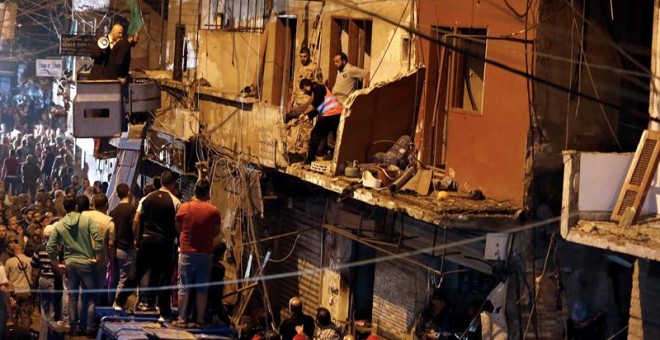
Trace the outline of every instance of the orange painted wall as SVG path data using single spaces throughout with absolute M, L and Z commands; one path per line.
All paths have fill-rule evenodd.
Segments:
M 471 189 L 481 189 L 487 197 L 499 200 L 510 200 L 522 207 L 525 191 L 525 177 L 527 136 L 530 123 L 527 84 L 525 78 L 487 63 L 485 69 L 485 84 L 482 114 L 478 115 L 450 112 L 447 122 L 448 133 L 447 137 L 446 166 L 456 171 L 456 178 L 459 184 L 467 183 Z M 489 36 L 503 36 L 524 30 L 526 20 L 517 16 L 502 1 L 480 0 L 419 0 L 419 23 L 421 31 L 430 32 L 432 26 L 447 26 L 487 28 Z M 525 44 L 517 42 L 500 40 L 489 40 L 486 49 L 486 58 L 500 62 L 520 70 L 525 71 Z M 424 112 L 432 111 L 427 107 L 421 109 L 417 133 L 424 138 L 418 138 L 417 142 L 426 145 L 422 158 L 429 160 L 429 134 L 431 115 Z M 420 61 L 429 60 L 429 42 L 422 41 L 416 45 Z M 429 75 L 423 100 L 429 94 L 434 97 L 436 77 Z M 518 13 L 524 13 L 526 0 L 508 0 Z M 533 31 L 529 31 L 528 39 L 533 41 Z M 530 26 L 532 16 L 535 11 L 530 11 Z M 529 58 L 532 65 L 530 52 Z

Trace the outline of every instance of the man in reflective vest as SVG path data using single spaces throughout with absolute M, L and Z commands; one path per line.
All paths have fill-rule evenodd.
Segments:
M 309 79 L 302 79 L 299 84 L 300 89 L 312 97 L 311 103 L 299 119 L 312 119 L 318 115 L 318 118 L 311 132 L 308 151 L 304 163 L 309 164 L 316 159 L 317 150 L 322 140 L 331 132 L 336 140 L 336 134 L 340 119 L 343 110 L 343 106 L 325 85 L 314 82 Z

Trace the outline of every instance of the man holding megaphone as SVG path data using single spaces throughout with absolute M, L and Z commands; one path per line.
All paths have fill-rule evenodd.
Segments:
M 92 51 L 91 56 L 95 61 L 88 77 L 89 80 L 115 79 L 117 76 L 113 66 L 117 62 L 111 60 L 111 52 L 116 43 L 120 41 L 122 38 L 124 30 L 122 24 L 114 24 L 110 32 L 107 36 L 103 36 L 98 39 L 96 45 L 92 46 Z

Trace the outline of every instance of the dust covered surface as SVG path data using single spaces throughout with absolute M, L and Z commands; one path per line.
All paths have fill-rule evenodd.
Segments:
M 620 227 L 617 222 L 609 221 L 593 221 L 583 220 L 579 221 L 575 227 L 569 229 L 566 239 L 571 241 L 596 247 L 625 253 L 649 259 L 660 260 L 660 222 L 657 218 L 647 219 L 638 224 L 628 227 Z

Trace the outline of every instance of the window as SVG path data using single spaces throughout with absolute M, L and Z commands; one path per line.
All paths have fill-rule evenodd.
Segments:
M 283 107 L 286 103 L 291 94 L 293 82 L 293 77 L 295 65 L 297 28 L 298 22 L 296 17 L 288 15 L 278 17 L 275 26 L 275 41 L 277 42 L 274 46 L 274 66 L 272 80 L 271 90 L 265 94 L 264 100 Z
M 439 37 L 446 42 L 455 46 L 461 50 L 467 52 L 468 56 L 464 53 L 457 51 L 450 51 L 448 55 L 449 59 L 449 82 L 450 108 L 470 113 L 481 113 L 483 104 L 484 80 L 485 72 L 486 40 L 487 30 L 476 28 L 438 28 Z
M 431 164 L 440 167 L 444 167 L 446 160 L 446 151 L 447 121 L 449 112 L 481 115 L 483 107 L 483 100 L 485 68 L 486 39 L 487 29 L 444 27 L 435 27 L 432 34 L 445 43 L 450 44 L 476 57 L 471 58 L 460 52 L 451 50 L 443 45 L 435 43 L 429 43 L 429 58 L 427 66 L 427 89 L 425 107 L 431 119 L 430 148 Z
M 210 0 L 208 11 L 206 28 L 211 29 L 221 29 L 246 32 L 259 32 L 263 30 L 268 18 L 270 8 L 266 6 L 269 1 L 265 0 Z
M 334 56 L 339 52 L 344 52 L 348 57 L 349 63 L 365 70 L 369 70 L 371 65 L 371 52 L 372 22 L 369 20 L 360 20 L 344 18 L 333 18 L 331 30 L 330 51 L 330 60 L 328 80 L 331 87 L 334 83 L 336 76 L 336 68 L 333 61 Z

